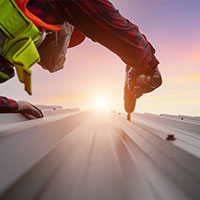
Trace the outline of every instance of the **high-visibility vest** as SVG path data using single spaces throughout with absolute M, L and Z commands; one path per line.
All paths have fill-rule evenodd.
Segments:
M 36 63 L 40 61 L 40 57 L 36 47 L 40 40 L 42 35 L 38 28 L 34 25 L 32 21 L 28 19 L 18 7 L 14 0 L 0 0 L 0 28 L 1 34 L 5 35 L 5 40 L 1 46 L 1 56 L 3 57 L 15 66 L 19 80 L 25 85 L 25 90 L 30 94 L 32 94 L 31 83 L 31 72 L 30 67 Z
M 15 66 L 19 80 L 25 85 L 25 90 L 30 94 L 32 94 L 31 83 L 31 71 L 29 68 L 36 63 L 40 61 L 40 57 L 36 47 L 41 37 L 41 33 L 38 29 L 43 29 L 47 30 L 56 31 L 60 30 L 61 26 L 59 25 L 53 25 L 47 24 L 34 15 L 26 8 L 28 0 L 0 0 L 0 29 L 6 37 L 3 47 L 1 50 L 1 55 Z M 69 47 L 75 46 L 82 42 L 86 38 L 83 34 L 76 29 L 73 34 L 70 42 Z M 2 72 L 0 75 L 1 76 L 5 75 Z

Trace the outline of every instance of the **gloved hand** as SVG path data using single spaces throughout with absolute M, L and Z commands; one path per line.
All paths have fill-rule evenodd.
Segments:
M 18 107 L 18 108 L 17 112 L 21 113 L 30 119 L 39 118 L 43 118 L 43 114 L 41 110 L 35 106 L 26 101 L 17 101 Z
M 135 98 L 139 98 L 141 96 L 145 93 L 147 93 L 151 92 L 157 88 L 162 84 L 162 78 L 160 72 L 159 72 L 157 67 L 153 67 L 149 70 L 144 70 L 136 69 L 132 67 L 130 67 L 130 68 L 128 71 L 128 79 L 127 83 L 130 90 L 131 91 L 134 93 L 135 97 Z

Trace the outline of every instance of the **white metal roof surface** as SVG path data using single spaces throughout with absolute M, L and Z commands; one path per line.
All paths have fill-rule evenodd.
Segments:
M 58 199 L 83 200 L 147 200 L 156 200 L 160 199 L 167 200 L 183 200 L 188 199 L 195 200 L 199 200 L 200 194 L 200 124 L 199 117 L 175 116 L 163 115 L 141 114 L 136 113 L 132 115 L 132 122 L 126 121 L 125 114 L 115 113 L 96 113 L 92 111 L 81 112 L 76 109 L 72 110 L 66 110 L 59 108 L 48 107 L 44 112 L 46 118 L 28 121 L 18 114 L 0 114 L 0 199 L 13 199 L 27 200 L 31 199 L 52 200 Z M 173 140 L 165 140 L 170 137 Z

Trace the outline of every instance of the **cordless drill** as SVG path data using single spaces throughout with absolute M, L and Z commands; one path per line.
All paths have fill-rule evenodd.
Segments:
M 160 72 L 156 69 L 158 68 L 152 68 L 152 70 L 148 72 L 141 73 L 136 73 L 134 68 L 128 65 L 126 67 L 126 72 L 124 90 L 124 106 L 125 110 L 127 113 L 127 120 L 131 121 L 131 114 L 134 110 L 136 105 L 136 99 L 143 95 L 142 94 L 150 92 L 154 90 L 162 84 L 162 80 Z

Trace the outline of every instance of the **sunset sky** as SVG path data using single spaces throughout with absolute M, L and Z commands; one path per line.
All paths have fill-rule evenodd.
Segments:
M 172 114 L 200 115 L 200 0 L 112 0 L 111 2 L 119 9 L 121 14 L 139 26 L 141 32 L 145 34 L 157 51 L 156 55 L 160 61 L 159 68 L 163 76 L 164 81 L 162 87 L 150 94 L 144 96 L 138 100 L 136 110 L 138 112 L 147 112 L 161 114 L 161 113 Z M 32 66 L 33 82 L 33 95 L 29 96 L 23 89 L 23 85 L 19 83 L 16 77 L 6 83 L 0 85 L 1 95 L 18 100 L 27 100 L 37 104 L 47 104 L 62 105 L 65 107 L 78 107 L 83 110 L 96 107 L 95 101 L 99 96 L 106 99 L 107 107 L 111 110 L 123 111 L 123 91 L 125 64 L 115 55 L 104 47 L 87 39 L 80 45 L 67 51 L 67 61 L 64 69 L 53 74 L 43 70 L 38 65 Z

